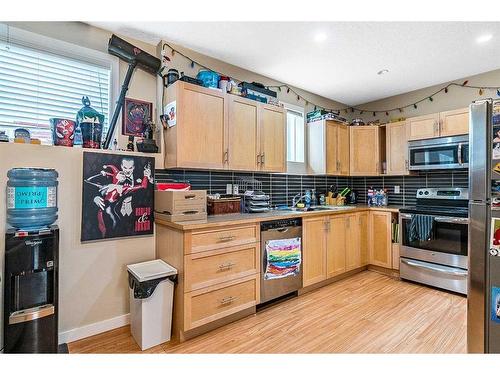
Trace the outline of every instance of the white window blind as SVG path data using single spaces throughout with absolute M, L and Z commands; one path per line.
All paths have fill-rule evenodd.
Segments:
M 76 114 L 83 105 L 81 100 L 83 96 L 88 96 L 93 108 L 105 116 L 103 135 L 103 140 L 107 130 L 110 112 L 111 68 L 97 65 L 19 45 L 0 41 L 0 129 L 6 132 L 10 138 L 14 138 L 14 130 L 18 128 L 24 128 L 30 131 L 31 137 L 41 139 L 43 144 L 52 144 L 52 135 L 50 127 L 49 118 L 55 117 L 75 120 Z
M 287 161 L 290 162 L 305 163 L 305 135 L 304 114 L 295 110 L 287 109 Z

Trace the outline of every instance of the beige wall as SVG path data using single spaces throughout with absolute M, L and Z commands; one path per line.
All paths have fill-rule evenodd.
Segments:
M 1 143 L 0 148 L 0 186 L 4 187 L 0 191 L 0 264 L 3 271 L 5 248 L 4 236 L 6 225 L 6 196 L 7 170 L 17 167 L 39 167 L 56 169 L 59 174 L 58 202 L 59 214 L 58 224 L 60 228 L 60 257 L 59 298 L 60 306 L 59 333 L 129 313 L 129 303 L 126 265 L 155 258 L 153 235 L 124 239 L 84 243 L 80 242 L 83 152 L 81 148 L 73 148 Z M 3 283 L 0 294 L 3 301 Z
M 484 94 L 480 97 L 478 90 L 456 87 L 451 86 L 447 94 L 443 92 L 435 96 L 433 102 L 427 100 L 417 105 L 417 109 L 412 108 L 406 109 L 403 113 L 393 112 L 388 116 L 384 114 L 378 114 L 375 118 L 371 113 L 360 115 L 358 111 L 350 117 L 361 117 L 366 121 L 370 121 L 374 119 L 379 119 L 384 122 L 394 118 L 405 117 L 407 118 L 427 114 L 467 107 L 472 101 L 483 98 L 493 98 L 497 97 L 496 91 L 489 90 L 485 90 Z M 449 83 L 447 82 L 438 85 L 410 92 L 380 100 L 355 106 L 370 111 L 392 108 L 396 108 L 419 100 L 432 94 Z M 467 79 L 469 85 L 478 86 L 500 86 L 500 69 L 452 81 L 461 85 Z

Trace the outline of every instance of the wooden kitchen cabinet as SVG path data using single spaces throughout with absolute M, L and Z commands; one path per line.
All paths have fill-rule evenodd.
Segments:
M 426 139 L 430 138 L 439 137 L 439 113 L 432 114 L 426 115 L 410 118 L 407 119 L 407 125 L 409 128 L 409 140 L 415 140 Z
M 226 158 L 229 168 L 233 170 L 258 170 L 260 146 L 258 142 L 259 136 L 259 109 L 258 102 L 233 95 L 228 96 L 228 125 L 228 145 Z
M 260 119 L 260 153 L 259 160 L 260 170 L 268 172 L 286 172 L 286 118 L 284 110 L 280 107 L 269 105 L 259 103 Z M 231 127 L 231 123 L 228 125 Z
M 345 216 L 346 226 L 346 232 L 347 236 L 346 247 L 346 271 L 361 267 L 361 260 L 360 237 L 360 229 L 358 219 L 358 214 L 350 214 Z
M 411 118 L 407 119 L 409 130 L 409 140 L 415 140 L 458 135 L 468 134 L 469 130 L 469 109 L 467 108 L 458 109 Z
M 364 266 L 369 264 L 369 215 L 368 211 L 364 211 L 366 212 L 361 212 L 357 214 L 357 225 L 359 229 L 358 238 L 359 238 L 360 260 L 360 265 Z
M 178 81 L 167 88 L 167 99 L 169 103 L 175 101 L 177 109 L 176 125 L 165 130 L 165 168 L 195 168 L 249 171 L 286 172 L 286 133 L 285 112 L 283 108 L 265 104 L 245 98 L 183 82 Z
M 439 116 L 439 120 L 440 136 L 450 136 L 468 134 L 469 132 L 469 107 L 465 108 L 443 112 L 440 112 Z
M 169 102 L 176 101 L 176 125 L 165 130 L 165 168 L 195 168 L 222 169 L 224 165 L 226 147 L 225 137 L 227 120 L 226 116 L 227 96 L 219 91 L 179 81 L 167 88 L 167 95 Z
M 409 175 L 408 150 L 408 146 L 409 128 L 406 121 L 400 121 L 386 124 L 386 164 L 387 168 L 386 175 Z
M 392 266 L 392 240 L 391 229 L 392 215 L 390 212 L 376 211 L 372 211 L 370 214 L 370 244 L 369 263 L 378 266 L 390 269 Z
M 327 216 L 319 216 L 321 217 L 305 218 L 303 220 L 303 286 L 305 287 L 327 279 L 327 269 L 326 265 L 327 257 Z
M 342 175 L 348 176 L 350 160 L 349 151 L 349 126 L 340 122 L 328 120 L 321 120 L 312 122 L 307 124 L 308 140 L 308 153 L 309 167 L 315 174 Z
M 346 259 L 347 245 L 350 241 L 350 234 L 347 230 L 347 225 L 348 215 L 335 215 L 337 216 L 332 216 L 326 219 L 327 221 L 327 274 L 328 278 L 333 277 L 346 272 Z
M 381 174 L 382 163 L 385 158 L 385 137 L 382 129 L 378 126 L 349 126 L 350 136 L 350 176 L 375 176 Z

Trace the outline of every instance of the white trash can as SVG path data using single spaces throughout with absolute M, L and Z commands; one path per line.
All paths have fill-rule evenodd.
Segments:
M 138 345 L 144 350 L 160 344 L 169 341 L 171 337 L 171 331 L 174 285 L 174 281 L 177 274 L 177 270 L 162 260 L 153 260 L 127 266 L 129 280 L 131 333 Z

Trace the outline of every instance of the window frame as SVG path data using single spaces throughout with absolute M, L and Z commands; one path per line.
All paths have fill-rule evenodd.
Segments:
M 103 52 L 64 41 L 28 31 L 11 26 L 4 23 L 0 23 L 0 41 L 19 45 L 20 47 L 29 48 L 90 64 L 110 69 L 109 106 L 109 112 L 108 119 L 111 120 L 116 106 L 116 102 L 119 96 L 120 85 L 119 84 L 119 59 L 116 57 Z M 113 137 L 116 137 L 116 133 L 119 126 L 115 126 Z
M 283 103 L 285 111 L 285 115 L 287 118 L 288 110 L 295 112 L 302 113 L 303 117 L 303 125 L 304 143 L 303 147 L 304 151 L 304 161 L 302 162 L 288 161 L 288 134 L 286 138 L 286 145 L 287 173 L 303 174 L 307 173 L 308 153 L 307 142 L 306 113 L 306 109 L 307 108 L 287 103 Z M 287 133 L 288 133 L 288 123 L 286 119 L 286 123 Z

